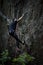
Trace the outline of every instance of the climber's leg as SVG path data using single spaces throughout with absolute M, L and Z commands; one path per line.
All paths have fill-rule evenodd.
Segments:
M 15 32 L 10 31 L 9 34 L 15 38 L 17 42 L 17 46 L 20 45 L 18 44 L 23 42 L 20 40 L 19 39 Z
M 22 43 L 22 42 L 18 37 L 15 32 L 14 33 L 13 37 L 16 39 L 17 43 Z

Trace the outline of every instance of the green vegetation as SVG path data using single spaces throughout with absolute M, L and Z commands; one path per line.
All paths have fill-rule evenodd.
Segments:
M 14 63 L 18 62 L 22 64 L 23 65 L 25 65 L 25 63 L 33 61 L 35 58 L 30 55 L 27 53 L 23 53 L 21 56 L 20 54 L 18 58 L 14 58 L 13 61 Z
M 8 50 L 6 50 L 2 52 L 1 55 L 0 61 L 2 65 L 4 65 L 4 63 L 8 60 L 10 60 L 10 57 L 7 55 L 9 55 Z
M 6 50 L 2 52 L 1 55 L 0 62 L 2 63 L 0 65 L 5 65 L 5 63 L 9 61 L 13 64 L 11 65 L 15 64 L 13 65 L 18 65 L 20 62 L 20 65 L 26 65 L 27 62 L 30 62 L 34 60 L 35 58 L 28 54 L 29 53 L 24 53 L 20 55 L 16 58 L 13 58 L 9 57 L 9 55 L 8 50 Z

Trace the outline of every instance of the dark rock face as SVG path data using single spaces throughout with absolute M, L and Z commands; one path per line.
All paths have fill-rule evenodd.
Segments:
M 14 16 L 18 18 L 24 13 L 27 11 L 28 11 L 28 15 L 27 13 L 20 22 L 21 23 L 18 23 L 17 29 L 17 33 L 20 39 L 23 41 L 25 40 L 26 43 L 31 51 L 31 54 L 37 58 L 39 63 L 39 65 L 43 65 L 43 0 L 14 0 L 10 1 L 12 0 L 8 1 L 8 2 L 7 1 L 7 0 L 3 3 L 4 6 L 3 6 L 3 10 L 4 10 L 6 11 L 4 11 L 7 16 L 7 14 L 8 13 L 8 16 L 11 18 L 15 17 Z M 13 48 L 15 40 L 14 43 L 12 38 L 12 43 L 10 42 Z M 2 28 L 2 27 L 1 25 L 2 30 L 0 31 L 6 30 L 8 29 Z M 8 38 L 7 34 L 4 38 L 6 37 L 6 43 L 7 41 L 7 36 Z M 2 36 L 2 40 L 4 40 L 5 45 L 6 44 L 4 39 L 3 38 Z M 1 36 L 5 35 L 5 32 L 1 34 L 4 34 Z M 10 4 L 11 4 L 11 8 L 10 9 L 10 5 L 9 5 Z M 6 7 L 4 7 L 6 5 L 7 6 L 7 9 L 6 8 Z M 6 1 L 7 3 L 7 5 L 5 3 Z M 1 23 L 4 25 L 3 23 L 5 22 Z M 10 3 L 8 4 L 8 3 L 9 2 Z M 6 25 L 6 24 L 5 23 L 5 25 Z M 2 43 L 3 43 L 4 42 L 2 42 Z M 8 9 L 8 11 L 7 10 Z M 7 11 L 7 13 L 6 12 Z

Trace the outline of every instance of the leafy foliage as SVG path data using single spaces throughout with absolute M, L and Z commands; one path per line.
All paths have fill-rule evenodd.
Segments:
M 15 58 L 12 60 L 15 64 L 15 62 L 19 62 L 23 65 L 25 65 L 25 63 L 35 60 L 33 59 L 36 59 L 27 53 L 23 53 L 21 56 L 20 54 L 18 58 Z
M 9 55 L 8 50 L 6 50 L 2 52 L 1 55 L 0 62 L 2 63 L 0 65 L 4 65 L 4 63 L 11 61 L 9 62 L 13 64 L 11 65 L 13 65 L 14 62 L 15 65 L 19 65 L 17 64 L 22 65 L 26 65 L 27 62 L 30 62 L 34 60 L 35 58 L 28 54 L 29 53 L 24 53 L 20 55 L 16 58 L 13 58 L 9 57 Z
M 0 61 L 2 64 L 3 65 L 4 65 L 4 63 L 8 60 L 10 60 L 10 57 L 7 55 L 9 55 L 8 50 L 6 50 L 2 52 L 1 55 Z

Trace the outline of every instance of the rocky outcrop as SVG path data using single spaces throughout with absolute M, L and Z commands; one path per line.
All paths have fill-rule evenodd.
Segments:
M 8 1 L 7 0 L 4 2 L 4 4 L 3 4 L 4 6 L 3 6 L 3 11 L 4 11 L 4 13 L 10 17 L 10 18 L 16 17 L 19 18 L 24 12 L 28 11 L 28 13 L 23 17 L 23 19 L 18 23 L 18 25 L 17 25 L 17 33 L 19 38 L 23 41 L 25 40 L 26 44 L 28 45 L 29 50 L 31 50 L 31 54 L 36 57 L 38 60 L 39 61 L 39 65 L 41 65 L 42 62 L 42 65 L 43 65 L 43 0 L 19 0 L 17 1 L 17 0 L 14 1 L 14 0 L 12 0 L 12 3 L 11 0 L 10 1 Z M 14 43 L 15 41 L 13 41 L 15 39 L 11 38 L 12 39 L 12 42 L 11 45 L 13 44 L 12 48 L 13 47 L 13 49 L 15 48 L 13 47 L 14 46 Z M 8 38 L 7 37 L 8 37 L 8 35 L 6 37 L 7 38 L 6 40 L 6 42 L 3 43 L 6 44 Z M 6 34 L 6 33 L 3 34 L 2 32 L 3 35 L 2 35 L 3 37 L 2 38 L 5 41 L 3 38 L 5 38 L 5 36 L 3 36 L 3 35 Z M 2 29 L 7 30 L 7 29 L 3 28 Z M 6 4 L 6 2 L 8 3 Z M 7 9 L 9 10 L 7 11 Z M 2 23 L 4 25 L 3 23 L 5 22 Z M 5 5 L 7 5 L 5 6 Z M 8 7 L 6 8 L 6 7 Z M 6 12 L 8 12 L 6 13 Z M 6 25 L 6 24 L 5 25 Z M 5 26 L 6 27 L 6 26 Z M 3 31 L 3 30 L 2 30 Z M 8 34 L 8 33 L 7 33 Z

